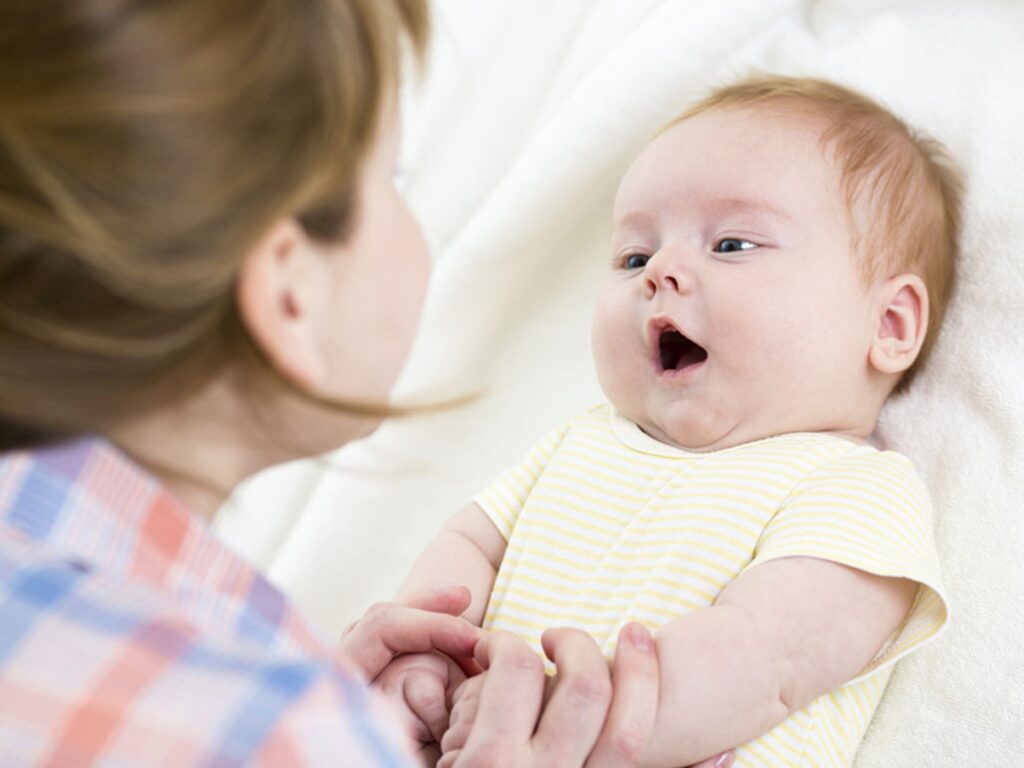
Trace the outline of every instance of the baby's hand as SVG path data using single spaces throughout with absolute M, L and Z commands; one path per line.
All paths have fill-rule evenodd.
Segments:
M 420 748 L 421 753 L 430 765 L 439 754 L 440 742 L 449 725 L 449 708 L 452 698 L 452 693 L 466 678 L 464 672 L 452 661 L 439 653 L 416 653 L 399 655 L 387 665 L 374 681 L 374 685 L 392 704 L 402 717 Z
M 452 698 L 448 727 L 440 741 L 440 746 L 443 757 L 437 764 L 437 768 L 450 768 L 455 762 L 461 749 L 465 746 L 476 718 L 480 700 L 480 694 L 487 671 L 466 680 L 457 687 Z

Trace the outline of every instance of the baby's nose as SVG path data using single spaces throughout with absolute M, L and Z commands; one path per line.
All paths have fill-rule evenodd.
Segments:
M 693 277 L 678 258 L 674 258 L 670 255 L 659 253 L 649 260 L 645 269 L 645 291 L 649 297 L 661 292 L 684 293 L 692 289 L 693 285 Z
M 671 274 L 661 274 L 659 275 L 653 275 L 648 277 L 648 289 L 651 294 L 656 293 L 660 290 L 668 290 L 674 292 L 679 292 L 679 283 L 675 276 Z

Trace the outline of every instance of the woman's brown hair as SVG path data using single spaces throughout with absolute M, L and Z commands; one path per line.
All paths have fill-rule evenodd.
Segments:
M 427 39 L 427 9 L 421 0 L 7 0 L 0 4 L 0 450 L 46 442 L 101 428 L 106 423 L 201 388 L 229 362 L 252 356 L 253 346 L 236 312 L 235 283 L 242 258 L 274 221 L 293 214 L 312 238 L 343 239 L 353 219 L 360 162 L 371 146 L 380 114 L 398 81 L 404 36 L 421 55 Z

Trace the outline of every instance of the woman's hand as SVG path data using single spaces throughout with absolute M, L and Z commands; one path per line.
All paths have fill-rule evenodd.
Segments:
M 339 642 L 339 650 L 372 682 L 398 654 L 436 651 L 448 656 L 468 675 L 476 674 L 480 669 L 474 658 L 474 649 L 485 632 L 458 616 L 469 606 L 471 597 L 466 587 L 451 587 L 425 592 L 409 597 L 402 603 L 379 603 L 373 606 L 359 619 L 345 629 Z
M 654 641 L 647 629 L 638 622 L 624 626 L 620 632 L 615 660 L 612 667 L 613 697 L 610 711 L 597 743 L 586 764 L 586 768 L 613 768 L 617 766 L 639 766 L 645 750 L 648 738 L 653 728 L 657 712 L 660 673 Z M 731 768 L 735 755 L 733 750 L 704 760 L 690 768 Z
M 608 665 L 596 643 L 585 633 L 572 629 L 548 630 L 541 639 L 545 653 L 559 671 L 549 699 L 545 705 L 545 677 L 542 661 L 526 643 L 507 633 L 494 633 L 479 644 L 475 658 L 487 672 L 464 683 L 457 694 L 449 729 L 442 742 L 443 757 L 438 768 L 460 768 L 481 765 L 505 765 L 515 768 L 530 766 L 586 766 L 590 768 L 625 768 L 638 765 L 653 725 L 657 709 L 659 669 L 654 644 L 647 630 L 637 623 L 623 628 L 610 677 Z
M 624 626 L 620 632 L 616 655 L 612 670 L 613 698 L 609 714 L 597 744 L 586 764 L 586 768 L 613 768 L 617 766 L 639 766 L 656 718 L 660 675 L 653 638 L 642 624 L 635 623 Z M 732 750 L 696 764 L 690 768 L 732 768 L 735 754 Z M 652 663 L 643 661 L 644 655 L 636 656 L 635 648 L 654 657 Z

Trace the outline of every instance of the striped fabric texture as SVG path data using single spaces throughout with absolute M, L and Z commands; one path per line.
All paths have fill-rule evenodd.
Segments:
M 319 641 L 278 590 L 228 549 L 153 478 L 104 441 L 89 438 L 54 448 L 0 455 L 0 765 L 80 766 L 413 765 L 409 746 L 398 737 L 386 711 L 354 671 Z
M 539 441 L 520 464 L 506 471 L 475 499 L 509 542 L 484 619 L 485 628 L 513 631 L 540 650 L 539 635 L 550 626 L 577 626 L 593 636 L 611 659 L 618 630 L 626 623 L 639 620 L 653 630 L 683 614 L 711 605 L 727 584 L 754 565 L 785 556 L 815 556 L 881 575 L 907 577 L 921 585 L 909 618 L 884 649 L 855 680 L 819 699 L 737 753 L 736 766 L 849 766 L 890 676 L 893 662 L 936 636 L 948 619 L 933 538 L 929 496 L 907 458 L 818 433 L 792 433 L 710 453 L 691 453 L 657 442 L 605 405 L 588 411 Z

